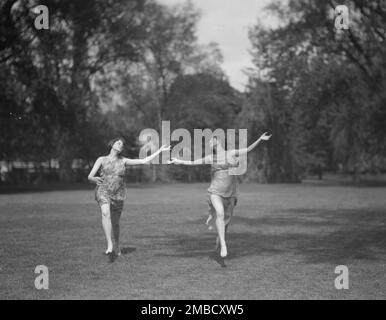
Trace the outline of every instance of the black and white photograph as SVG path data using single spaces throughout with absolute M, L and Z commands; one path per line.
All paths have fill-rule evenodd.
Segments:
M 0 0 L 0 300 L 129 300 L 139 303 L 134 314 L 138 320 L 150 316 L 161 318 L 212 316 L 240 319 L 259 307 L 247 304 L 251 300 L 386 300 L 386 0 Z

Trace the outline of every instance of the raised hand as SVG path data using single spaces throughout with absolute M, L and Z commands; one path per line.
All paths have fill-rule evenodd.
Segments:
M 262 134 L 260 138 L 260 140 L 262 140 L 266 141 L 270 139 L 272 135 L 268 135 L 266 131 L 265 133 Z
M 160 149 L 162 153 L 164 151 L 168 151 L 172 148 L 171 147 L 170 145 L 166 146 L 168 145 L 162 145 Z

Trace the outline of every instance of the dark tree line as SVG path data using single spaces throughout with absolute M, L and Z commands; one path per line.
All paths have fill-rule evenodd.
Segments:
M 197 42 L 196 28 L 201 14 L 190 2 L 172 7 L 163 6 L 152 0 L 48 0 L 44 1 L 0 0 L 0 160 L 11 162 L 17 160 L 40 163 L 55 159 L 59 161 L 59 179 L 65 181 L 74 181 L 73 159 L 80 159 L 86 170 L 99 154 L 106 152 L 105 144 L 113 136 L 124 136 L 128 142 L 127 156 L 137 157 L 140 146 L 138 136 L 143 127 L 160 130 L 162 120 L 171 120 L 172 129 L 181 128 L 189 129 L 247 128 L 250 142 L 266 130 L 274 134 L 270 143 L 260 147 L 249 156 L 249 167 L 245 180 L 265 182 L 298 182 L 309 173 L 321 174 L 327 170 L 340 170 L 352 173 L 356 180 L 362 172 L 380 172 L 385 170 L 386 132 L 386 46 L 386 5 L 384 1 L 345 1 L 350 10 L 349 30 L 335 30 L 333 11 L 338 2 L 311 0 L 272 1 L 267 10 L 279 20 L 276 28 L 269 28 L 260 22 L 250 29 L 251 53 L 256 68 L 249 71 L 249 86 L 244 94 L 232 88 L 221 68 L 222 54 L 216 43 L 202 45 Z M 195 181 L 208 179 L 207 168 L 184 168 L 161 166 L 148 166 L 140 169 L 140 179 L 158 180 L 179 179 Z M 32 10 L 38 3 L 49 7 L 50 30 L 37 30 L 34 26 L 35 14 Z
M 222 56 L 217 44 L 201 45 L 197 44 L 196 27 L 200 14 L 190 2 L 170 8 L 151 0 L 108 0 L 67 1 L 51 0 L 44 1 L 2 0 L 0 4 L 0 71 L 0 94 L 1 112 L 0 159 L 11 162 L 17 160 L 39 163 L 53 159 L 59 161 L 59 179 L 65 181 L 74 181 L 72 166 L 74 159 L 83 159 L 87 167 L 101 152 L 105 152 L 105 144 L 113 136 L 124 136 L 128 142 L 128 155 L 138 157 L 138 135 L 141 129 L 148 127 L 160 129 L 161 120 L 172 120 L 184 127 L 186 123 L 174 115 L 179 112 L 177 104 L 189 88 L 183 83 L 196 82 L 202 79 L 211 84 L 213 100 L 213 115 L 234 92 L 229 85 L 220 67 Z M 38 3 L 49 7 L 49 30 L 38 30 L 33 26 L 36 15 L 32 10 Z M 199 104 L 197 96 L 192 98 L 192 109 Z M 158 174 L 153 165 L 152 179 L 156 181 Z M 209 122 L 209 127 L 215 127 L 216 121 Z
M 341 2 L 335 1 L 301 0 L 291 0 L 286 3 L 274 0 L 267 9 L 278 18 L 279 27 L 272 29 L 259 24 L 250 30 L 253 57 L 256 68 L 250 78 L 250 84 L 242 117 L 243 123 L 253 130 L 265 127 L 273 132 L 273 140 L 264 156 L 260 154 L 260 161 L 264 162 L 264 177 L 269 181 L 299 181 L 307 172 L 340 169 L 353 174 L 354 179 L 358 180 L 360 173 L 367 172 L 377 173 L 385 170 L 386 122 L 386 2 L 377 0 L 369 1 L 344 1 L 349 9 L 349 30 L 336 30 L 334 22 L 334 9 Z
M 137 43 L 144 39 L 145 33 L 139 21 L 143 7 L 140 1 L 64 1 L 50 0 L 43 2 L 50 9 L 50 30 L 37 30 L 34 26 L 35 15 L 32 10 L 34 6 L 31 1 L 4 0 L 1 4 L 1 24 L 0 57 L 3 78 L 1 84 L 7 88 L 1 93 L 6 97 L 2 107 L 2 120 L 9 128 L 8 132 L 12 137 L 11 141 L 8 137 L 1 136 L 1 159 L 30 158 L 41 161 L 53 157 L 58 159 L 60 168 L 60 179 L 71 180 L 71 169 L 72 159 L 83 156 L 83 147 L 91 142 L 83 140 L 85 128 L 95 128 L 94 118 L 97 111 L 97 96 L 91 87 L 93 76 L 102 71 L 108 64 L 123 61 L 136 61 L 140 53 Z

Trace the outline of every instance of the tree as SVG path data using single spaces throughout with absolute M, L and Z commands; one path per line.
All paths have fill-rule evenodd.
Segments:
M 172 125 L 171 130 L 183 128 L 189 131 L 193 137 L 194 129 L 204 129 L 208 128 L 212 130 L 219 128 L 226 130 L 234 127 L 237 116 L 241 109 L 241 100 L 240 93 L 233 89 L 225 79 L 218 78 L 213 75 L 212 74 L 192 74 L 180 76 L 176 78 L 170 89 L 168 108 L 166 114 Z M 182 169 L 188 173 L 188 181 L 201 180 L 209 176 L 206 167 L 201 167 Z M 181 177 L 182 171 L 176 168 L 173 172 L 177 172 Z M 194 149 L 192 145 L 191 154 L 194 155 Z
M 83 138 L 79 133 L 81 128 L 91 121 L 90 116 L 97 105 L 96 94 L 92 88 L 93 77 L 98 73 L 102 73 L 107 66 L 118 61 L 132 61 L 138 59 L 138 42 L 142 40 L 145 34 L 141 23 L 143 2 L 134 0 L 126 1 L 64 1 L 52 0 L 44 2 L 50 10 L 50 31 L 35 30 L 33 22 L 33 2 L 18 1 L 6 1 L 2 6 L 2 24 L 6 30 L 0 39 L 0 60 L 12 73 L 27 94 L 23 105 L 24 113 L 29 113 L 30 117 L 39 119 L 36 127 L 46 130 L 51 140 L 55 137 L 56 155 L 59 159 L 61 180 L 71 180 L 71 168 L 76 146 Z M 46 117 L 47 121 L 39 121 Z
M 162 120 L 176 120 L 170 111 L 173 103 L 170 99 L 173 90 L 186 75 L 194 75 L 198 73 L 204 73 L 220 79 L 225 78 L 220 66 L 222 56 L 217 44 L 213 43 L 203 45 L 197 43 L 196 29 L 199 13 L 191 2 L 174 6 L 165 6 L 149 0 L 144 7 L 144 14 L 145 18 L 143 22 L 146 33 L 146 40 L 141 43 L 141 59 L 134 64 L 125 67 L 118 65 L 111 66 L 109 71 L 116 75 L 114 82 L 108 85 L 104 82 L 98 80 L 98 86 L 106 94 L 107 100 L 111 102 L 117 94 L 121 106 L 127 118 L 135 119 L 135 126 L 139 128 L 155 128 L 160 132 Z M 156 181 L 161 175 L 166 176 L 165 169 L 152 165 L 152 180 Z
M 272 2 L 268 10 L 279 18 L 280 22 L 277 28 L 269 29 L 259 24 L 251 30 L 250 35 L 253 56 L 256 70 L 251 79 L 251 92 L 261 92 L 261 83 L 269 83 L 269 91 L 277 97 L 274 104 L 277 116 L 281 134 L 278 138 L 284 141 L 290 140 L 288 162 L 294 164 L 300 178 L 315 162 L 321 166 L 337 166 L 340 162 L 357 180 L 359 172 L 368 169 L 369 162 L 375 164 L 382 150 L 380 141 L 384 141 L 384 135 L 372 127 L 371 119 L 382 110 L 383 93 L 381 89 L 385 82 L 386 59 L 384 42 L 386 7 L 379 1 L 350 1 L 346 3 L 350 9 L 350 27 L 347 31 L 335 29 L 333 11 L 339 3 L 332 1 L 323 2 L 314 0 L 290 1 L 286 3 Z M 267 114 L 263 106 L 256 104 L 256 108 L 263 109 L 263 113 Z M 294 166 L 289 165 L 288 170 Z

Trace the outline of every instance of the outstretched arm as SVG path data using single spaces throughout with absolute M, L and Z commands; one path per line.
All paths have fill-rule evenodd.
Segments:
M 88 180 L 95 183 L 99 185 L 101 182 L 102 184 L 102 178 L 100 177 L 95 177 L 95 176 L 99 169 L 103 161 L 103 157 L 99 157 L 96 161 L 93 167 L 88 176 Z
M 125 158 L 125 164 L 130 165 L 139 165 L 148 163 L 155 158 L 162 152 L 165 151 L 170 150 L 170 146 L 165 146 L 164 144 L 160 149 L 155 152 L 151 155 L 145 158 L 141 159 L 131 159 Z
M 195 165 L 210 164 L 213 160 L 212 154 L 205 157 L 191 161 L 187 160 L 181 160 L 176 158 L 172 158 L 172 160 L 167 163 L 169 164 L 174 164 L 191 165 Z
M 248 147 L 246 148 L 241 149 L 233 150 L 230 151 L 233 156 L 237 156 L 245 154 L 251 151 L 262 141 L 266 141 L 270 139 L 272 135 L 268 135 L 266 132 L 262 134 L 259 139 L 258 139 Z

